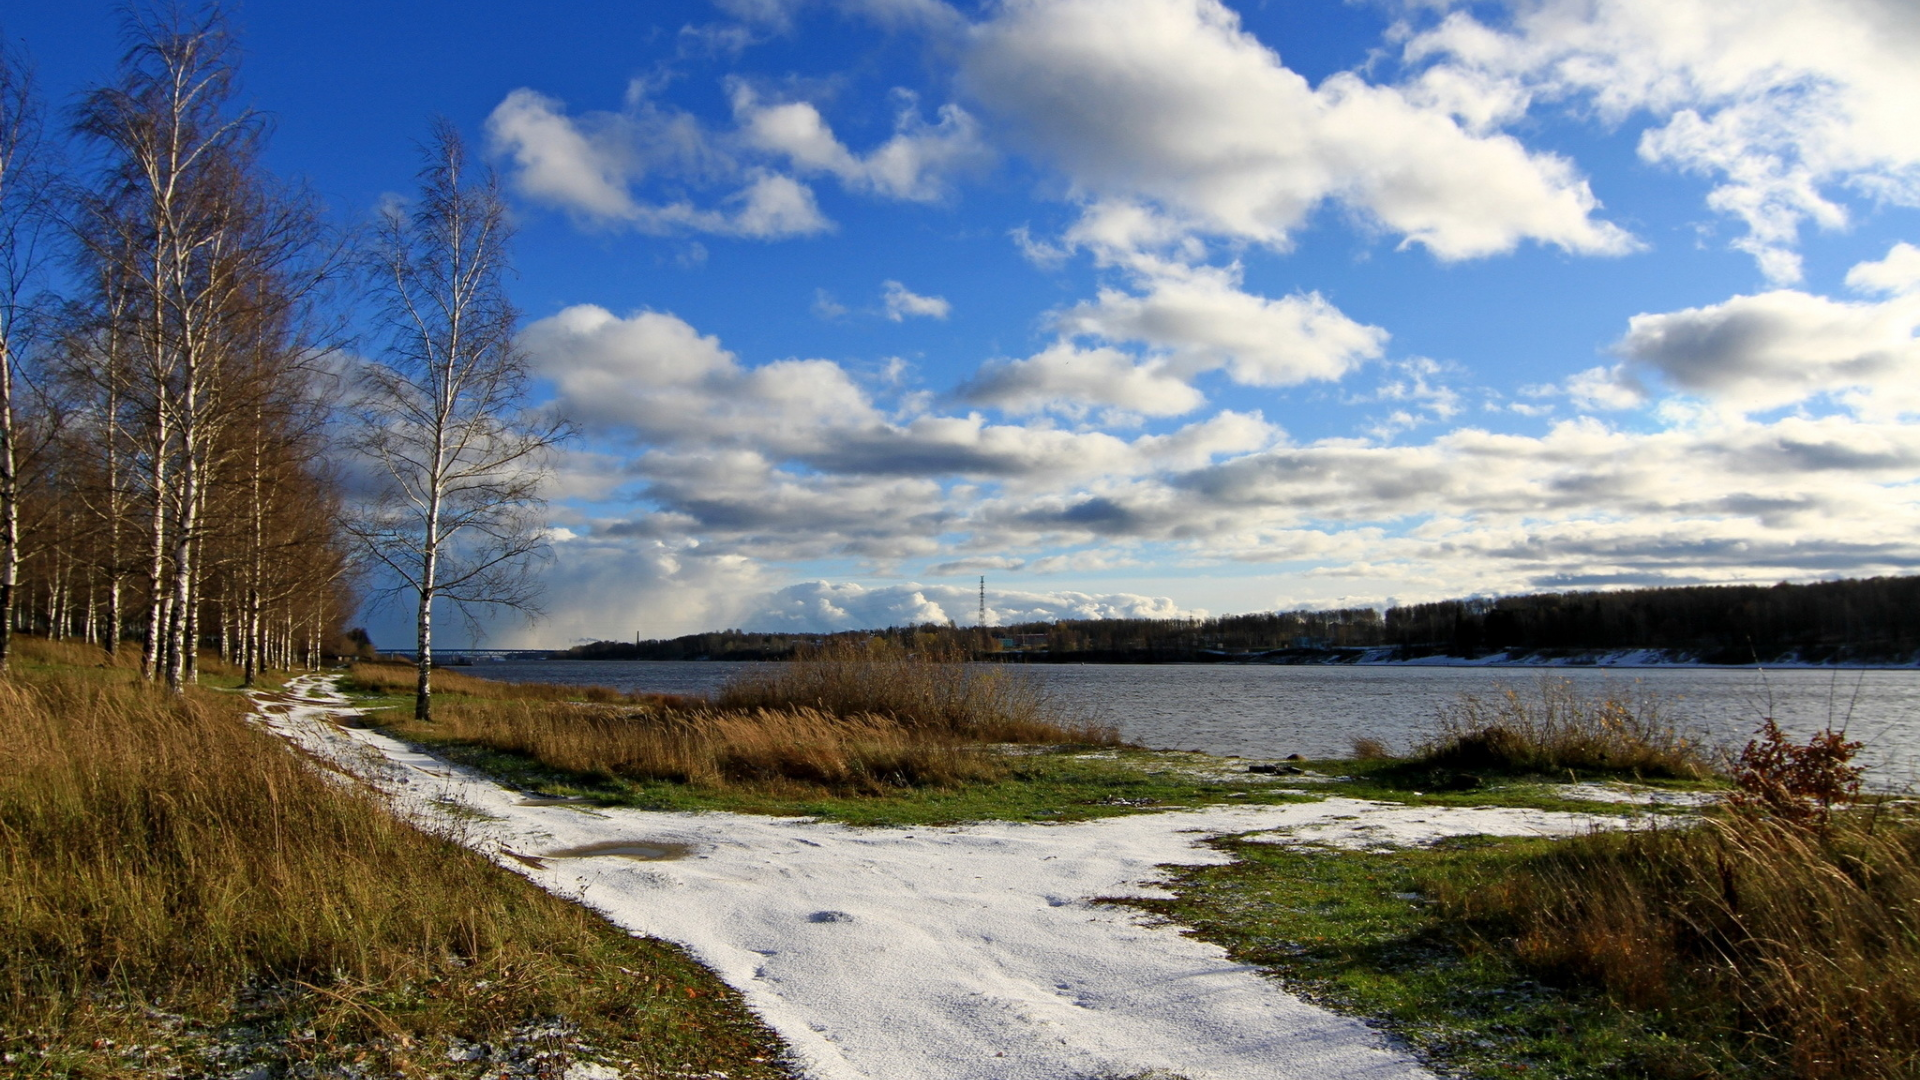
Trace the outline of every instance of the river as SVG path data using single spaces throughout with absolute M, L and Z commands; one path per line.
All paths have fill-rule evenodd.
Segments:
M 1723 744 L 1740 745 L 1767 714 L 1798 737 L 1832 724 L 1867 744 L 1861 755 L 1875 787 L 1907 787 L 1920 771 L 1920 669 L 1767 669 L 1664 666 L 1637 668 L 1460 668 L 1381 665 L 1048 665 L 1003 665 L 1011 677 L 1039 679 L 1069 712 L 1098 718 L 1117 727 L 1127 740 L 1161 748 L 1202 750 L 1213 754 L 1273 758 L 1296 753 L 1312 758 L 1345 756 L 1354 737 L 1372 737 L 1404 752 L 1432 730 L 1437 714 L 1467 694 L 1538 693 L 1542 679 L 1568 679 L 1579 692 L 1653 696 L 1681 727 Z M 691 661 L 512 661 L 476 664 L 462 671 L 493 679 L 607 686 L 626 691 L 707 695 L 733 679 L 769 664 Z

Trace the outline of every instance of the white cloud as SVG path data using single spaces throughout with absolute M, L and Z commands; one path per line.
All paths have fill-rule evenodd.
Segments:
M 1669 315 L 1642 358 L 1590 373 L 1599 394 L 1637 373 L 1690 378 L 1727 401 L 1768 401 L 1774 384 L 1826 387 L 1838 410 L 1757 422 L 1736 409 L 1662 408 L 1657 430 L 1624 430 L 1590 418 L 1559 422 L 1537 437 L 1460 428 L 1421 442 L 1386 446 L 1348 438 L 1296 444 L 1258 414 L 1221 412 L 1166 432 L 1132 437 L 937 413 L 921 400 L 884 414 L 860 381 L 829 361 L 790 359 L 751 366 L 677 317 L 652 311 L 622 317 L 584 305 L 531 325 L 524 343 L 603 450 L 568 455 L 559 478 L 576 501 L 560 523 L 573 537 L 556 546 L 556 610 L 569 627 L 609 621 L 601 635 L 631 632 L 629 607 L 689 620 L 649 634 L 769 620 L 780 626 L 816 629 L 967 617 L 974 605 L 966 587 L 815 583 L 783 590 L 773 563 L 852 562 L 883 578 L 991 569 L 1007 575 L 1276 564 L 1304 589 L 1406 596 L 1628 583 L 1799 579 L 1814 575 L 1912 572 L 1920 560 L 1920 429 L 1895 417 L 1886 395 L 1911 377 L 1849 388 L 1854 375 L 1802 348 L 1867 332 L 1903 298 L 1868 304 L 1765 294 Z M 1452 408 L 1439 365 L 1411 361 L 1389 368 L 1374 397 L 1436 416 Z M 995 619 L 1171 608 L 1143 597 L 1009 596 L 994 598 Z M 1113 349 L 1111 376 L 1124 381 L 1141 363 Z M 1890 257 L 1858 275 L 1872 283 L 1902 264 Z M 1027 368 L 1034 400 L 1047 400 L 1047 377 Z M 1160 390 L 1177 395 L 1187 384 L 1171 378 Z
M 1635 315 L 1617 349 L 1634 366 L 1656 372 L 1672 387 L 1742 409 L 1764 409 L 1797 402 L 1817 394 L 1857 388 L 1899 387 L 1920 377 L 1920 343 L 1914 335 L 1920 324 L 1920 298 L 1898 298 L 1881 303 L 1846 302 L 1789 290 L 1780 290 L 1752 296 L 1739 296 L 1720 304 L 1668 313 Z
M 1512 4 L 1511 26 L 1492 28 L 1465 12 L 1453 12 L 1433 29 L 1410 39 L 1405 55 L 1414 62 L 1443 59 L 1426 77 L 1478 88 L 1476 101 L 1498 103 L 1493 112 L 1511 117 L 1522 100 L 1568 98 L 1590 101 L 1610 123 L 1644 111 L 1656 121 L 1639 143 L 1643 158 L 1716 178 L 1708 205 L 1743 222 L 1747 232 L 1734 245 L 1753 254 L 1770 280 L 1788 284 L 1801 276 L 1796 237 L 1804 222 L 1840 228 L 1850 215 L 1836 197 L 1838 188 L 1901 205 L 1920 205 L 1920 129 L 1910 121 L 1914 101 L 1920 100 L 1920 10 L 1904 0 L 1531 0 Z
M 1059 341 L 1029 358 L 988 363 L 959 392 L 962 399 L 1019 416 L 1052 410 L 1074 417 L 1085 417 L 1089 407 L 1109 407 L 1144 416 L 1174 416 L 1189 413 L 1204 403 L 1204 396 L 1159 360 L 1137 361 L 1133 356 L 1111 347 L 1082 348 L 1068 341 Z
M 890 280 L 883 283 L 883 299 L 885 318 L 898 323 L 909 317 L 922 317 L 944 320 L 950 315 L 951 304 L 945 298 L 934 296 L 922 296 L 911 291 L 898 281 Z
M 1222 368 L 1237 383 L 1256 386 L 1289 386 L 1312 380 L 1337 380 L 1365 360 L 1378 357 L 1388 336 L 1384 330 L 1351 320 L 1317 293 L 1291 295 L 1277 300 L 1251 294 L 1240 289 L 1240 268 L 1195 267 L 1160 262 L 1139 279 L 1143 290 L 1139 295 L 1103 288 L 1096 301 L 1081 303 L 1059 314 L 1055 320 L 1062 332 L 1116 342 L 1138 341 L 1165 358 L 1165 366 L 1188 376 Z
M 864 156 L 853 153 L 836 137 L 813 104 L 801 100 L 767 105 L 745 82 L 736 82 L 732 89 L 733 108 L 743 139 L 756 149 L 785 156 L 797 171 L 832 174 L 850 189 L 908 201 L 935 201 L 949 194 L 951 177 L 980 167 L 991 158 L 974 118 L 955 104 L 941 107 L 937 123 L 927 124 L 911 96 L 902 94 L 893 137 Z
M 811 190 L 791 177 L 758 168 L 743 169 L 715 149 L 695 121 L 683 114 L 663 114 L 639 102 L 625 114 L 595 113 L 576 120 L 565 115 L 560 101 L 524 88 L 511 92 L 490 115 L 486 127 L 492 150 L 513 160 L 512 182 L 525 196 L 564 210 L 582 220 L 603 225 L 621 223 L 652 233 L 699 232 L 767 240 L 821 233 L 833 226 L 819 211 Z M 702 208 L 687 200 L 655 205 L 634 199 L 631 187 L 651 171 L 744 180 L 744 186 L 723 200 L 720 208 Z
M 627 134 L 615 124 L 599 124 L 597 130 L 574 122 L 563 114 L 563 103 L 524 87 L 511 92 L 489 115 L 485 128 L 492 146 L 513 158 L 515 185 L 531 198 L 564 207 L 591 218 L 630 219 L 639 212 L 626 186 L 638 167 Z
M 1850 269 L 1844 280 L 1849 287 L 1861 292 L 1901 295 L 1920 290 L 1920 249 L 1909 243 L 1902 242 L 1894 245 L 1887 256 L 1881 260 L 1860 263 Z
M 789 586 L 760 599 L 755 612 L 745 617 L 748 624 L 765 629 L 812 632 L 952 622 L 962 625 L 977 625 L 979 592 L 963 586 L 908 584 L 871 587 L 849 582 L 810 581 Z M 1151 597 L 1125 593 L 1103 594 L 1009 591 L 990 588 L 987 595 L 987 618 L 990 626 L 1066 618 L 1172 618 L 1194 614 L 1165 597 Z
M 1334 199 L 1374 224 L 1449 260 L 1503 253 L 1528 239 L 1583 253 L 1618 253 L 1634 246 L 1626 232 L 1593 217 L 1597 202 L 1567 160 L 1529 151 L 1508 135 L 1471 132 L 1445 110 L 1397 88 L 1371 85 L 1351 74 L 1337 74 L 1314 88 L 1241 27 L 1237 15 L 1215 0 L 1010 0 L 976 30 L 964 62 L 964 80 L 972 94 L 1021 133 L 1035 152 L 1060 166 L 1085 198 L 1154 200 L 1189 229 L 1281 247 L 1316 205 Z

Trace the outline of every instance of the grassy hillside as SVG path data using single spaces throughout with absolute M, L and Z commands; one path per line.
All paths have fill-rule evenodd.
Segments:
M 249 1066 L 358 1067 L 373 1076 L 559 1075 L 573 1060 L 602 1061 L 631 1076 L 783 1077 L 780 1045 L 728 988 L 672 946 L 631 936 L 443 838 L 400 823 L 364 791 L 321 772 L 245 721 L 246 699 L 235 693 L 201 688 L 178 700 L 140 684 L 134 672 L 85 647 L 28 640 L 11 675 L 0 684 L 0 884 L 0 1047 L 9 1075 L 93 1077 L 243 1071 Z

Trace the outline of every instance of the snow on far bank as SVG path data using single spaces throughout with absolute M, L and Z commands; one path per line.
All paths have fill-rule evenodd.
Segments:
M 1432 1075 L 1362 1022 L 1305 1003 L 1224 952 L 1099 898 L 1161 896 L 1159 866 L 1221 864 L 1228 856 L 1203 842 L 1208 836 L 1260 832 L 1262 840 L 1373 847 L 1468 834 L 1566 834 L 1618 819 L 1528 810 L 1411 807 L 1347 799 L 1146 814 L 1067 824 L 984 823 L 944 828 L 860 828 L 803 819 L 528 804 L 521 794 L 370 730 L 336 727 L 328 717 L 352 711 L 324 677 L 290 683 L 292 701 L 262 700 L 261 721 L 312 754 L 361 776 L 419 821 L 434 822 L 554 893 L 587 903 L 626 929 L 680 943 L 732 985 L 791 1046 L 805 1075 L 816 1080 L 1061 1080 L 1163 1075 L 1199 1080 L 1382 1080 Z M 689 852 L 686 858 L 552 857 L 554 852 L 624 841 Z
M 1703 662 L 1690 653 L 1659 649 L 1600 650 L 1557 655 L 1532 652 L 1495 652 L 1476 657 L 1437 655 L 1401 659 L 1397 647 L 1365 648 L 1351 663 L 1374 666 L 1419 667 L 1475 667 L 1604 668 L 1671 667 L 1737 669 L 1778 669 L 1905 670 L 1920 667 L 1920 655 L 1897 661 L 1866 662 L 1852 661 L 1810 661 L 1789 655 L 1757 664 L 1714 664 Z

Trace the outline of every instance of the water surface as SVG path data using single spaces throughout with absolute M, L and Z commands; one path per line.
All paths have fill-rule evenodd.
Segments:
M 1542 679 L 1567 679 L 1585 693 L 1653 694 L 1680 725 L 1718 741 L 1742 744 L 1764 715 L 1799 737 L 1831 724 L 1868 743 L 1862 754 L 1880 785 L 1901 786 L 1913 781 L 1920 758 L 1920 671 L 1909 669 L 1757 669 L 1681 667 L 1611 668 L 1461 668 L 1373 665 L 1036 665 L 1002 665 L 1011 677 L 1038 679 L 1069 709 L 1116 725 L 1126 739 L 1151 746 L 1268 759 L 1297 752 L 1312 759 L 1347 755 L 1354 737 L 1378 738 L 1397 751 L 1409 748 L 1431 730 L 1438 712 L 1469 694 L 1490 695 L 1508 688 L 1536 694 Z M 706 695 L 734 679 L 774 665 L 746 662 L 658 661 L 517 661 L 478 664 L 463 671 L 495 679 L 611 686 L 626 691 Z

